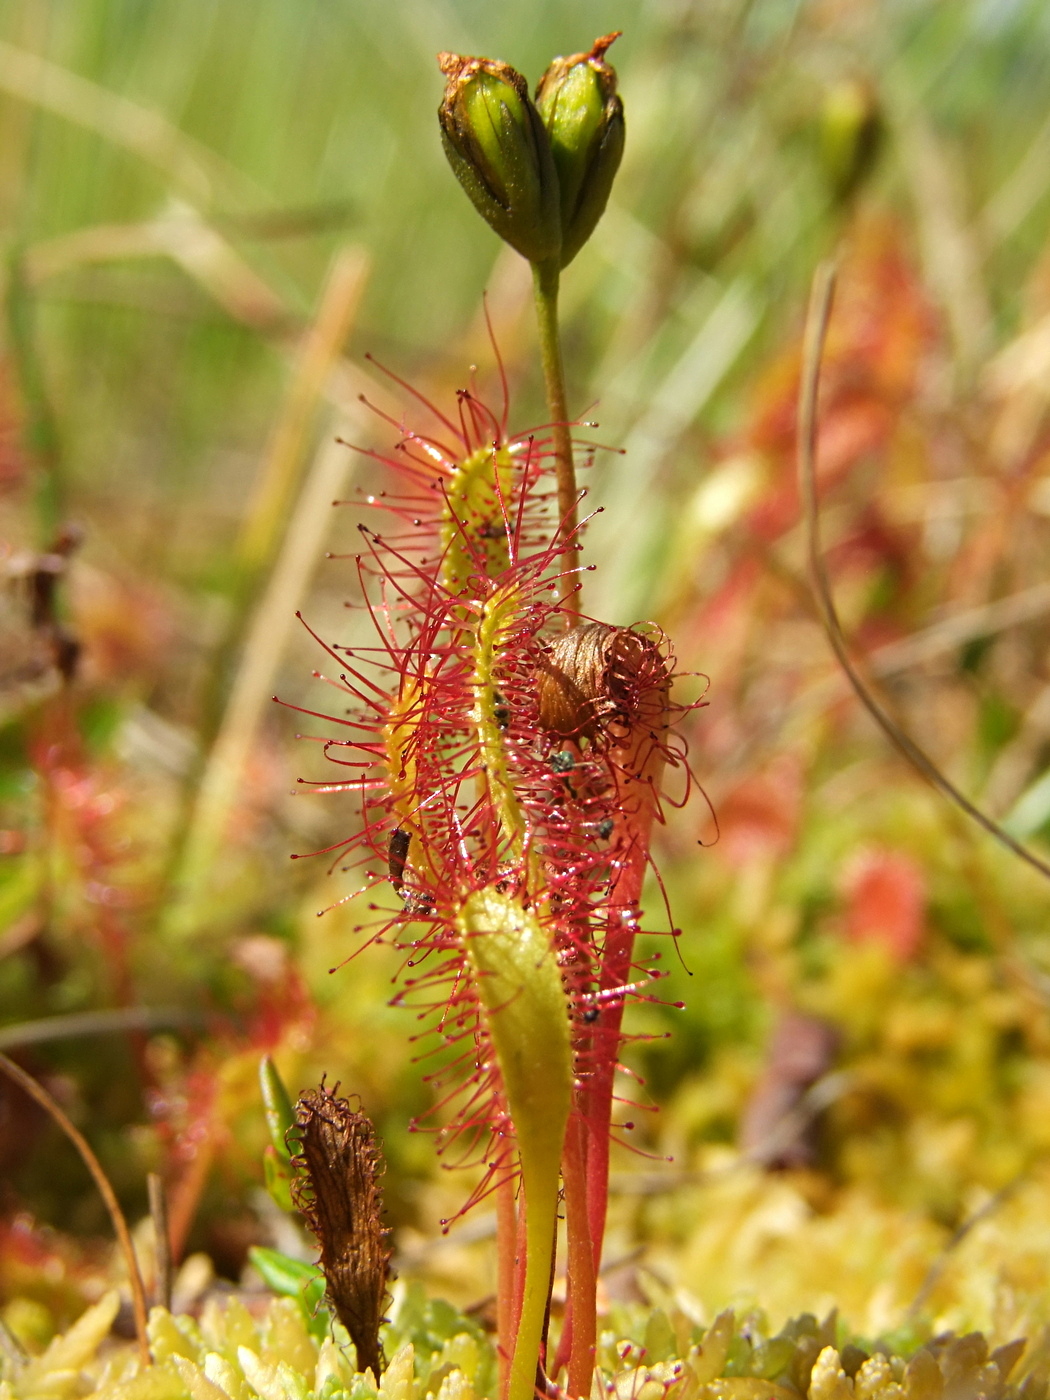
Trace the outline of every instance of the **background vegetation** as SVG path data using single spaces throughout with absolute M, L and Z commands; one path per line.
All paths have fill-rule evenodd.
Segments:
M 368 352 L 442 404 L 475 366 L 491 387 L 494 361 L 479 307 L 486 288 L 518 426 L 543 418 L 525 266 L 485 230 L 448 174 L 437 137 L 438 48 L 503 56 L 530 76 L 615 27 L 628 148 L 606 220 L 563 281 L 570 394 L 604 445 L 589 472 L 589 610 L 610 622 L 654 618 L 673 636 L 681 670 L 710 676 L 709 706 L 689 722 L 690 759 L 708 797 L 670 814 L 659 861 L 680 940 L 654 939 L 667 1003 L 636 1010 L 630 1135 L 648 1156 L 621 1154 L 606 1288 L 627 1304 L 677 1295 L 703 1314 L 743 1298 L 783 1316 L 836 1303 L 866 1332 L 946 1322 L 1015 1336 L 1047 1313 L 1050 1075 L 1047 886 L 948 809 L 887 749 L 838 676 L 809 602 L 794 483 L 794 412 L 804 305 L 814 264 L 838 250 L 841 285 L 828 354 L 820 471 L 829 562 L 848 633 L 903 724 L 980 805 L 1037 845 L 1050 831 L 1049 543 L 1050 533 L 1049 13 L 1041 0 L 581 0 L 494 8 L 467 0 L 8 1 L 0 12 L 0 222 L 5 250 L 0 406 L 0 1042 L 48 1084 L 90 1136 L 133 1217 L 144 1216 L 146 1172 L 166 1177 L 185 1299 L 241 1272 L 252 1242 L 306 1251 L 260 1190 L 264 1129 L 255 1080 L 260 1053 L 272 1051 L 294 1089 L 328 1075 L 361 1095 L 385 1139 L 401 1272 L 467 1305 L 491 1289 L 483 1208 L 439 1237 L 470 1183 L 436 1167 L 431 1138 L 406 1129 L 430 1104 L 409 1012 L 389 1008 L 391 955 L 360 947 L 368 897 L 315 914 L 356 891 L 361 875 L 287 857 L 338 842 L 354 826 L 353 801 L 296 785 L 327 776 L 319 749 L 294 737 L 325 726 L 271 705 L 270 695 L 324 711 L 323 654 L 293 613 L 328 641 L 353 642 L 355 525 L 383 472 L 332 439 L 382 447 L 397 435 L 358 396 L 400 421 L 414 405 L 363 356 Z M 0 1128 L 0 1286 L 10 1327 L 37 1342 L 77 1313 L 110 1267 L 105 1220 L 71 1150 L 6 1086 Z M 847 191 L 834 136 L 850 103 L 882 133 L 856 189 Z M 654 885 L 653 927 L 668 926 Z

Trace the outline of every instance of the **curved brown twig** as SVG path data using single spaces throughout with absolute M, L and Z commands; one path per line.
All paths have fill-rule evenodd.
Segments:
M 137 1339 L 143 1366 L 151 1365 L 147 1326 L 147 1312 L 144 1288 L 128 1225 L 112 1187 L 91 1147 L 60 1106 L 41 1084 L 0 1051 L 0 1068 L 46 1111 L 77 1149 L 103 1198 L 124 1256 L 129 1278 Z
M 829 263 L 822 263 L 814 275 L 807 320 L 798 412 L 798 464 L 800 489 L 807 538 L 809 571 L 820 619 L 830 645 L 856 695 L 896 749 L 924 779 L 1002 845 L 1040 873 L 1050 879 L 1050 866 L 972 803 L 883 708 L 851 660 L 833 598 L 821 548 L 816 480 L 817 410 L 821 364 L 835 288 L 835 268 Z

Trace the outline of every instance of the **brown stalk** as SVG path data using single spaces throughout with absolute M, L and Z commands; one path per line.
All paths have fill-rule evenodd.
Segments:
M 149 1173 L 147 1177 L 148 1198 L 155 1239 L 155 1263 L 154 1296 L 156 1304 L 171 1311 L 173 1274 L 170 1229 L 168 1216 L 167 1199 L 162 1178 L 157 1173 Z
M 140 1356 L 144 1367 L 152 1365 L 147 1332 L 147 1312 L 145 1292 L 128 1225 L 112 1187 L 91 1147 L 60 1106 L 42 1085 L 7 1056 L 0 1052 L 0 1068 L 46 1111 L 75 1146 L 99 1190 L 111 1219 L 127 1268 Z
M 897 751 L 932 786 L 1008 850 L 1049 879 L 1050 866 L 975 806 L 944 774 L 918 744 L 899 725 L 881 705 L 851 659 L 834 601 L 822 553 L 816 480 L 817 412 L 821 364 L 835 289 L 835 269 L 829 262 L 819 265 L 814 277 L 807 320 L 798 414 L 798 458 L 799 480 L 807 539 L 809 571 L 821 623 L 831 647 L 857 697 Z

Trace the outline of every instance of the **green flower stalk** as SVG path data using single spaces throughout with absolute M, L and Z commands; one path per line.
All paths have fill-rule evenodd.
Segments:
M 508 1400 L 531 1400 L 542 1342 L 555 1245 L 561 1157 L 572 1099 L 573 1065 L 568 1003 L 553 941 L 533 911 L 495 886 L 473 892 L 462 905 L 458 921 L 467 957 L 472 964 L 517 1141 L 524 1199 L 526 1258 L 524 1287 L 509 1379 Z

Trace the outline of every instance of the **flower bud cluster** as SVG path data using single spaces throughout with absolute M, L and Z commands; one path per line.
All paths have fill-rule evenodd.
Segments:
M 555 58 L 539 82 L 533 103 L 524 77 L 503 61 L 441 53 L 437 61 L 448 82 L 439 112 L 443 144 L 451 166 L 476 208 L 499 235 L 532 263 L 567 266 L 589 238 L 605 208 L 624 148 L 624 117 L 615 71 L 604 57 L 617 32 L 596 41 L 590 52 Z

